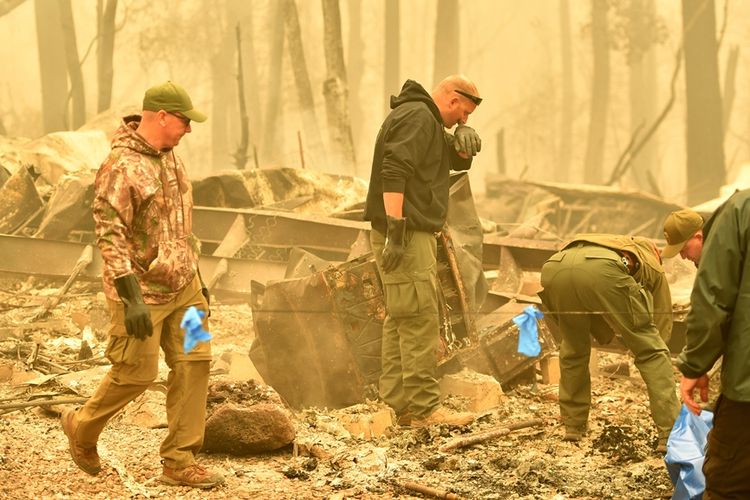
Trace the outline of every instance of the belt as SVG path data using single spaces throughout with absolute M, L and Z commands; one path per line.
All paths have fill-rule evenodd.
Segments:
M 625 265 L 628 270 L 628 274 L 632 276 L 640 270 L 641 263 L 635 256 L 635 255 L 628 251 L 615 249 L 610 247 L 583 240 L 574 242 L 568 245 L 565 249 L 570 248 L 580 248 L 586 246 L 598 246 L 614 252 L 620 256 L 621 262 Z

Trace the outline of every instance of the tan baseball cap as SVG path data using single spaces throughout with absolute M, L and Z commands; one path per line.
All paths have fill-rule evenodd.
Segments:
M 163 110 L 167 112 L 178 112 L 194 122 L 203 122 L 208 118 L 205 114 L 193 108 L 192 102 L 186 90 L 182 86 L 170 81 L 149 88 L 145 93 L 143 101 L 143 110 L 156 111 Z
M 661 253 L 662 258 L 670 258 L 676 256 L 682 249 L 687 241 L 698 231 L 703 228 L 703 218 L 695 211 L 688 209 L 683 209 L 669 214 L 664 223 L 664 235 L 668 245 L 664 247 Z

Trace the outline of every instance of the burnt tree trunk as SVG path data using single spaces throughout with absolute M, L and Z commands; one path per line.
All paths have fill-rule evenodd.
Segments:
M 58 5 L 64 42 L 65 57 L 68 75 L 70 83 L 70 90 L 69 94 L 72 107 L 72 119 L 67 121 L 70 126 L 66 128 L 77 129 L 85 123 L 86 117 L 85 95 L 82 71 L 79 59 L 76 37 L 76 33 L 71 4 L 71 0 L 58 0 Z M 66 111 L 68 108 L 67 103 L 68 99 L 66 99 Z
M 260 141 L 260 135 L 264 125 L 259 90 L 259 85 L 257 54 L 255 43 L 256 29 L 254 13 L 257 7 L 256 0 L 249 1 L 245 0 L 233 0 L 232 5 L 234 5 L 232 12 L 237 12 L 237 16 L 243 19 L 243 28 L 245 35 L 243 39 L 243 52 L 248 62 L 245 69 L 245 95 L 247 100 L 249 113 L 249 142 L 252 150 L 256 169 L 258 168 L 257 159 L 257 146 Z
M 655 27 L 656 12 L 653 0 L 631 0 L 629 20 L 631 28 L 629 46 L 631 48 L 628 60 L 629 74 L 630 134 L 642 133 L 647 125 L 655 120 L 657 113 L 657 72 L 655 48 L 653 44 L 646 46 L 638 40 L 655 40 L 656 34 L 651 32 Z M 633 158 L 631 168 L 632 178 L 640 190 L 654 192 L 653 179 L 657 164 L 658 136 L 656 132 L 640 151 L 639 155 Z
M 609 97 L 609 55 L 607 17 L 607 0 L 592 0 L 592 28 L 593 64 L 592 98 L 590 109 L 590 117 L 584 169 L 584 183 L 598 184 L 602 182 L 603 175 L 602 171 L 606 136 L 607 112 Z
M 572 152 L 572 132 L 574 92 L 573 87 L 572 52 L 572 42 L 570 20 L 570 11 L 569 0 L 560 0 L 559 7 L 560 35 L 561 41 L 560 45 L 561 65 L 562 72 L 561 79 L 561 108 L 560 137 L 558 159 L 558 165 L 556 171 L 556 177 L 559 182 L 571 182 L 570 175 Z
M 433 83 L 435 85 L 448 76 L 459 72 L 459 43 L 460 39 L 459 26 L 459 7 L 458 0 L 438 0 L 437 7 L 434 53 L 434 60 Z
M 284 10 L 282 2 L 272 2 L 272 15 L 269 65 L 267 87 L 267 104 L 264 119 L 264 129 L 263 144 L 261 150 L 261 157 L 278 163 L 282 160 L 283 146 L 283 136 L 279 131 L 281 119 L 280 115 L 281 111 L 282 78 L 283 60 L 283 53 L 285 33 L 284 24 Z
M 725 181 L 725 162 L 723 146 L 722 109 L 719 85 L 717 47 L 715 23 L 715 6 L 713 0 L 682 0 L 682 6 L 687 104 L 687 204 L 694 205 L 718 196 L 720 187 Z
M 345 167 L 350 173 L 354 174 L 356 162 L 348 113 L 348 96 L 345 63 L 344 62 L 340 15 L 338 0 L 322 0 L 324 27 L 324 42 L 327 76 L 324 86 L 329 130 L 332 144 Z
M 211 113 L 209 123 L 211 129 L 212 169 L 219 169 L 229 168 L 231 160 L 231 145 L 237 134 L 231 132 L 236 129 L 237 117 L 232 111 L 231 97 L 234 93 L 232 87 L 235 50 L 233 31 L 230 27 L 234 12 L 232 2 L 227 6 L 226 25 L 222 31 L 221 37 L 216 44 L 217 49 L 210 58 L 212 98 L 211 103 Z
M 384 71 L 384 92 L 385 114 L 390 113 L 390 96 L 394 94 L 398 95 L 401 84 L 400 77 L 400 12 L 398 0 L 385 0 L 385 48 Z
M 364 46 L 362 38 L 362 0 L 349 0 L 349 25 L 347 71 L 349 87 L 349 106 L 354 147 L 356 157 L 361 158 L 359 153 L 362 139 L 362 125 L 365 119 L 360 99 L 360 90 L 362 78 L 365 69 L 364 60 Z
M 234 155 L 235 165 L 238 170 L 244 170 L 247 162 L 248 156 L 249 135 L 248 124 L 249 121 L 247 112 L 244 89 L 244 72 L 242 54 L 241 29 L 239 23 L 235 27 L 236 37 L 237 69 L 237 90 L 239 110 L 240 132 L 239 144 Z
M 320 127 L 316 115 L 314 98 L 306 61 L 300 27 L 298 10 L 294 0 L 283 0 L 284 4 L 287 47 L 294 76 L 302 119 L 302 123 L 309 151 L 318 164 L 326 164 L 325 150 L 320 132 Z
M 67 69 L 66 71 L 64 40 L 58 1 L 35 0 L 34 9 L 35 11 L 42 98 L 43 132 L 48 133 L 66 129 Z
M 110 108 L 111 104 L 113 77 L 113 62 L 115 31 L 115 24 L 117 5 L 117 0 L 98 0 L 97 5 L 97 112 L 102 112 Z

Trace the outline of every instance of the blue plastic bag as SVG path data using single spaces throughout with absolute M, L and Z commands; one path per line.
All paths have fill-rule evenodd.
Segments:
M 543 318 L 543 313 L 534 306 L 530 305 L 519 315 L 513 318 L 514 323 L 518 326 L 519 330 L 518 345 L 518 352 L 528 357 L 535 357 L 539 355 L 541 351 L 541 346 L 538 340 L 538 330 L 537 319 Z
M 699 416 L 693 415 L 684 404 L 668 438 L 667 451 L 664 459 L 672 482 L 674 486 L 673 500 L 692 500 L 701 499 L 705 488 L 705 478 L 702 471 L 708 434 L 713 424 L 713 412 L 703 410 Z
M 198 343 L 202 341 L 208 341 L 212 338 L 211 334 L 203 329 L 201 320 L 205 316 L 205 312 L 197 309 L 195 306 L 190 306 L 186 311 L 181 321 L 180 326 L 185 332 L 183 347 L 184 353 L 186 354 L 193 350 Z

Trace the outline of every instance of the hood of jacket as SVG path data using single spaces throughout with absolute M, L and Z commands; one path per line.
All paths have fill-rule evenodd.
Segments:
M 113 136 L 112 143 L 112 149 L 122 148 L 129 149 L 141 154 L 158 157 L 161 153 L 147 142 L 143 137 L 136 132 L 141 119 L 140 115 L 131 115 L 123 118 L 120 125 Z
M 404 84 L 398 96 L 391 96 L 390 101 L 390 108 L 393 109 L 403 104 L 411 102 L 424 102 L 440 125 L 444 125 L 438 108 L 431 96 L 420 84 L 413 80 L 407 80 Z

